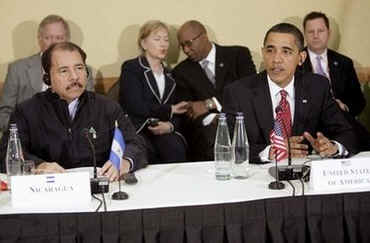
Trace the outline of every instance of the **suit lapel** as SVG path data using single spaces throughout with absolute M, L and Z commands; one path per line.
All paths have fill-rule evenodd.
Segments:
M 305 89 L 305 81 L 302 74 L 297 72 L 295 76 L 294 86 L 295 98 L 295 107 L 294 114 L 292 131 L 292 135 L 300 135 L 304 132 L 304 128 L 306 119 L 306 117 L 309 113 L 309 110 L 308 110 L 310 102 L 311 102 L 310 97 L 307 96 L 308 92 Z
M 335 88 L 335 82 L 332 81 L 335 80 L 341 80 L 340 73 L 339 68 L 340 70 L 339 64 L 340 64 L 338 60 L 336 60 L 335 56 L 334 56 L 332 51 L 328 49 L 327 53 L 328 63 L 329 69 L 330 83 L 334 92 Z
M 227 66 L 228 62 L 225 59 L 224 53 L 222 47 L 219 46 L 215 44 L 216 52 L 215 69 L 216 89 L 216 90 L 220 91 L 224 86 L 225 78 L 227 71 Z
M 152 71 L 149 65 L 149 64 L 144 56 L 138 56 L 140 65 L 144 70 L 144 75 L 146 83 L 148 86 L 150 90 L 155 97 L 159 104 L 161 101 L 157 84 Z
M 262 73 L 264 74 L 259 75 L 259 79 L 256 87 L 253 91 L 255 96 L 253 100 L 252 100 L 256 115 L 257 119 L 257 124 L 260 124 L 261 130 L 263 131 L 263 135 L 266 141 L 269 141 L 269 135 L 271 130 L 273 126 L 273 120 L 274 120 L 273 116 L 271 96 L 268 85 L 267 76 L 266 72 Z
M 27 73 L 29 77 L 30 83 L 32 88 L 34 89 L 35 93 L 41 91 L 43 82 L 43 73 L 41 65 L 41 58 L 40 54 L 36 54 L 29 60 L 28 65 Z
M 167 102 L 171 96 L 175 89 L 176 85 L 175 81 L 172 76 L 170 72 L 169 71 L 165 69 L 164 71 L 165 77 L 165 88 L 164 93 L 162 99 L 162 104 L 167 103 Z

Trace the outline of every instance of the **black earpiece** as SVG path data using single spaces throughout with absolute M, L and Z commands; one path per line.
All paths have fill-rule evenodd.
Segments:
M 43 81 L 46 85 L 50 86 L 51 84 L 50 76 L 49 73 L 44 73 L 43 76 Z

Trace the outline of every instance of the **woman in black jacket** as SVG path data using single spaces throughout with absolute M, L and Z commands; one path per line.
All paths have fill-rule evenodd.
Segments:
M 120 77 L 120 84 L 119 101 L 124 110 L 126 111 L 137 129 L 137 133 L 142 135 L 146 140 L 149 153 L 149 163 L 177 162 L 186 161 L 186 142 L 179 130 L 181 119 L 179 115 L 186 112 L 188 104 L 184 101 L 177 103 L 174 96 L 175 92 L 176 82 L 172 77 L 170 72 L 163 64 L 163 60 L 166 58 L 169 46 L 168 27 L 163 23 L 159 21 L 149 21 L 141 27 L 138 38 L 138 46 L 143 54 L 135 58 L 127 61 L 123 63 Z

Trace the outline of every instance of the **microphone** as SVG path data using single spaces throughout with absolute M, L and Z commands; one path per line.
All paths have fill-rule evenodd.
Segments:
M 84 137 L 85 136 L 88 141 L 92 154 L 93 166 L 94 167 L 93 171 L 94 175 L 93 178 L 97 178 L 97 169 L 96 158 L 95 147 L 90 136 L 90 134 L 93 134 L 93 137 L 95 140 L 96 136 L 95 130 L 94 130 L 90 132 L 89 129 L 85 128 L 81 130 Z
M 269 173 L 278 180 L 286 181 L 295 180 L 303 178 L 309 169 L 309 166 L 303 165 L 292 165 L 291 148 L 287 130 L 286 125 L 283 121 L 282 123 L 282 127 L 287 137 L 288 162 L 288 166 L 278 166 L 276 165 L 277 168 L 272 167 L 269 169 Z M 280 112 L 282 112 L 282 108 L 278 105 L 275 109 L 276 115 Z M 272 190 L 273 188 L 268 187 Z
M 96 133 L 95 129 L 92 127 L 89 129 L 86 128 L 82 129 L 82 134 L 88 141 L 91 150 L 93 163 L 93 176 L 90 180 L 91 193 L 94 194 L 105 193 L 109 192 L 109 179 L 106 177 L 97 177 L 97 169 L 96 156 L 95 147 L 93 142 L 92 139 L 96 139 Z

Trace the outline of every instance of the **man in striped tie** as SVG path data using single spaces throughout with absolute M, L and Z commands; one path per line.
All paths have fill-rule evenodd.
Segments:
M 250 161 L 256 163 L 267 161 L 287 159 L 289 152 L 292 157 L 305 157 L 312 149 L 323 157 L 346 156 L 358 151 L 356 140 L 352 128 L 344 117 L 330 94 L 329 84 L 323 76 L 311 73 L 296 72 L 297 66 L 301 65 L 307 56 L 303 50 L 304 40 L 303 35 L 297 27 L 287 23 L 282 23 L 274 26 L 266 33 L 263 44 L 262 53 L 266 71 L 240 80 L 226 87 L 224 94 L 224 111 L 229 114 L 234 114 L 238 112 L 243 112 L 246 119 L 246 126 L 250 148 Z

